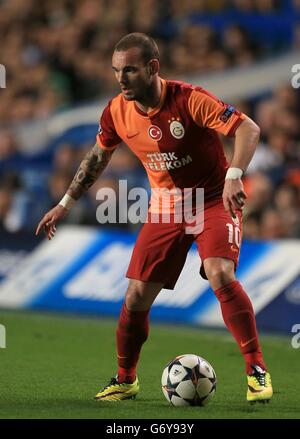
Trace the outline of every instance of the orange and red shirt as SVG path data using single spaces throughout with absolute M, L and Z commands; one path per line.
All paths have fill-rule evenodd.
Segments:
M 228 165 L 218 133 L 226 135 L 233 135 L 245 116 L 230 105 L 224 103 L 204 89 L 179 81 L 167 81 L 162 79 L 162 91 L 159 106 L 146 113 L 140 110 L 134 101 L 126 101 L 121 93 L 111 100 L 102 113 L 97 138 L 97 145 L 106 150 L 113 150 L 123 141 L 141 161 L 146 170 L 152 189 L 197 188 L 204 188 L 205 202 L 221 196 L 223 189 L 225 176 Z

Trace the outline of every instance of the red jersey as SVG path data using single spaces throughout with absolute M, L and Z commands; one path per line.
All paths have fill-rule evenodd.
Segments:
M 218 133 L 226 135 L 234 135 L 235 131 L 245 116 L 230 105 L 226 104 L 200 87 L 196 87 L 186 83 L 177 81 L 166 81 L 162 79 L 162 91 L 159 106 L 146 113 L 140 110 L 134 101 L 126 101 L 121 93 L 111 100 L 102 113 L 97 140 L 99 147 L 108 150 L 113 150 L 123 141 L 141 161 L 146 170 L 152 189 L 197 188 L 204 188 L 205 201 L 209 201 L 221 196 L 223 189 L 225 176 L 228 165 Z

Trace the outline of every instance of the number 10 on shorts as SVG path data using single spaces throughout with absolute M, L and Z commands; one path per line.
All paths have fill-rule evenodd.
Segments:
M 231 244 L 235 244 L 239 249 L 241 240 L 241 235 L 239 227 L 230 223 L 225 224 L 228 228 L 228 242 Z

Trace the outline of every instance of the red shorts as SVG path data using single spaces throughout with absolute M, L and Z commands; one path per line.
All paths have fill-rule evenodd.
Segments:
M 187 224 L 185 222 L 175 223 L 172 217 L 170 223 L 166 224 L 162 223 L 153 223 L 149 222 L 145 223 L 140 232 L 136 242 L 126 276 L 129 278 L 139 280 L 146 282 L 158 282 L 163 284 L 164 288 L 173 289 L 185 263 L 188 251 L 195 240 L 202 263 L 207 257 L 222 257 L 230 259 L 234 261 L 236 268 L 238 263 L 242 230 L 242 215 L 238 211 L 236 219 L 232 219 L 231 215 L 224 210 L 223 201 L 219 199 L 205 207 L 204 214 L 204 226 L 202 232 L 195 234 L 187 234 L 186 231 Z M 207 279 L 202 264 L 199 272 L 203 278 Z

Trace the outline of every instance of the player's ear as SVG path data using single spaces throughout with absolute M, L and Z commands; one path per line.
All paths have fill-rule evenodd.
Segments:
M 149 74 L 153 76 L 159 72 L 159 61 L 156 59 L 151 59 L 148 64 L 148 68 Z

